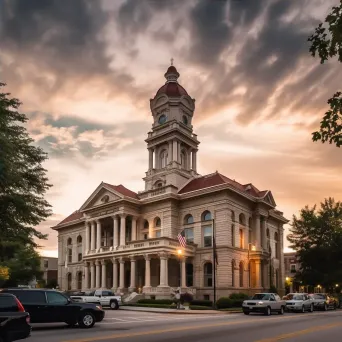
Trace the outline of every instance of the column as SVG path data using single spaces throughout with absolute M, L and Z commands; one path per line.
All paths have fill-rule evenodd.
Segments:
M 113 246 L 114 248 L 118 246 L 119 244 L 119 232 L 118 227 L 119 223 L 119 219 L 117 215 L 113 215 L 115 216 L 112 216 L 113 220 Z
M 125 285 L 125 277 L 124 268 L 125 262 L 123 258 L 120 258 L 119 262 L 120 264 L 120 283 L 119 281 L 120 285 L 119 286 L 121 290 L 124 289 Z
M 181 162 L 181 143 L 179 142 L 177 142 L 177 159 L 180 164 Z
M 186 287 L 186 257 L 184 256 L 181 261 L 181 287 L 184 288 Z
M 165 281 L 165 286 L 168 286 L 168 257 L 166 254 L 165 265 L 165 275 L 164 279 Z
M 144 287 L 149 287 L 151 286 L 150 271 L 150 257 L 149 255 L 145 255 L 145 282 Z
M 101 282 L 100 273 L 100 263 L 97 259 L 95 263 L 96 269 L 96 287 L 97 289 L 101 287 L 101 285 L 100 280 Z
M 137 239 L 137 217 L 132 217 L 132 241 L 138 240 Z
M 98 251 L 101 247 L 101 224 L 100 220 L 98 220 L 96 221 L 97 225 L 96 240 L 96 248 Z
M 166 263 L 167 259 L 165 255 L 163 254 L 164 255 L 160 255 L 160 282 L 159 286 L 162 287 L 168 286 L 166 284 L 165 274 L 166 276 L 166 267 L 167 269 Z
M 261 288 L 261 261 L 259 260 L 255 260 L 255 275 L 256 279 L 255 277 L 256 288 Z
M 136 261 L 134 257 L 131 257 L 130 262 L 131 260 L 131 268 L 130 281 L 130 285 L 129 289 L 131 293 L 132 292 L 135 290 L 136 286 Z
M 92 262 L 90 263 L 91 279 L 91 286 L 90 284 L 91 289 L 94 289 L 95 287 L 95 267 L 94 262 Z
M 83 288 L 84 290 L 88 290 L 89 288 L 89 266 L 87 262 L 85 262 L 84 265 L 84 281 Z
M 121 214 L 120 233 L 120 245 L 122 246 L 126 244 L 126 216 L 125 214 Z M 121 274 L 120 277 L 121 279 Z
M 106 264 L 105 260 L 101 260 L 102 269 L 101 272 L 101 287 L 103 288 L 107 288 L 106 283 Z
M 267 230 L 266 225 L 266 218 L 263 217 L 261 221 L 261 231 L 262 243 L 262 247 L 266 252 L 267 250 L 267 239 L 266 228 Z
M 177 146 L 177 140 L 173 140 L 173 161 L 178 161 Z
M 168 150 L 169 148 L 168 155 L 168 163 L 172 163 L 173 157 L 172 145 L 172 141 L 170 141 L 168 145 Z
M 255 216 L 255 236 L 256 242 L 255 240 L 256 246 L 256 250 L 259 251 L 261 246 L 260 247 L 261 237 L 260 230 L 261 232 L 260 225 L 260 215 L 259 213 L 255 213 L 254 218 Z
M 113 267 L 113 285 L 114 291 L 116 291 L 118 287 L 118 264 L 116 259 L 114 258 L 112 259 Z
M 92 221 L 91 224 L 91 250 L 95 251 L 94 250 L 96 249 L 95 242 L 95 221 Z
M 153 168 L 153 149 L 151 148 L 148 149 L 149 153 L 149 170 L 152 170 Z
M 88 254 L 89 253 L 90 239 L 90 229 L 89 222 L 86 222 L 85 225 L 86 230 L 85 235 L 85 254 Z
M 192 170 L 197 171 L 197 150 L 192 150 Z

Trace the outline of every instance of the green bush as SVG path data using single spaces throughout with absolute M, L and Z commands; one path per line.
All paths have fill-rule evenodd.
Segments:
M 243 307 L 242 306 L 242 302 L 243 304 L 244 299 L 231 299 L 232 303 L 232 307 L 237 308 Z
M 193 298 L 192 294 L 186 292 L 186 293 L 181 294 L 180 298 L 180 302 L 183 304 L 184 303 L 192 303 L 193 299 Z
M 141 304 L 156 304 L 171 305 L 174 301 L 170 299 L 141 299 L 136 303 Z
M 206 306 L 190 305 L 190 309 L 193 310 L 210 310 L 213 308 Z
M 155 308 L 162 308 L 169 309 L 172 307 L 168 304 L 144 304 L 138 303 L 136 304 L 125 304 L 124 306 L 142 307 Z
M 193 305 L 191 306 L 198 306 L 211 307 L 213 306 L 213 302 L 209 300 L 193 300 L 191 304 Z
M 220 309 L 230 308 L 233 307 L 233 302 L 230 298 L 226 297 L 222 297 L 218 299 L 216 303 L 217 308 Z
M 236 300 L 242 300 L 242 301 L 247 299 L 250 297 L 247 294 L 243 293 L 232 293 L 229 297 L 229 299 Z

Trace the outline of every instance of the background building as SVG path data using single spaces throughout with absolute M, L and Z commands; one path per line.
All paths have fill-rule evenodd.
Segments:
M 253 184 L 241 184 L 217 172 L 203 176 L 197 174 L 197 153 L 200 142 L 193 130 L 192 122 L 196 102 L 178 82 L 179 74 L 174 66 L 170 66 L 165 74 L 166 82 L 149 102 L 153 119 L 152 130 L 147 134 L 148 166 L 144 179 L 146 190 L 136 193 L 121 185 L 114 185 L 102 182 L 80 208 L 53 228 L 58 231 L 58 283 L 63 290 L 109 287 L 121 293 L 139 290 L 147 296 L 168 297 L 175 286 L 180 286 L 200 298 L 208 299 L 213 297 L 213 229 L 215 224 L 218 260 L 217 273 L 217 296 L 225 296 L 233 292 L 251 292 L 260 291 L 274 285 L 282 292 L 284 287 L 283 224 L 288 222 L 278 210 L 271 192 L 258 190 Z M 183 230 L 188 244 L 181 248 L 177 236 Z

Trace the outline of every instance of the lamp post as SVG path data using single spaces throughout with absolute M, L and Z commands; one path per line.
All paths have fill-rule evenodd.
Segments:
M 182 278 L 181 280 L 182 276 L 182 265 L 181 260 L 183 252 L 181 249 L 178 249 L 177 252 L 179 260 L 180 270 L 179 284 L 180 292 L 181 294 L 181 288 Z

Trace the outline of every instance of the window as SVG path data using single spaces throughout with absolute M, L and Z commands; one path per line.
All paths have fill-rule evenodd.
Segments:
M 160 157 L 160 164 L 161 168 L 165 168 L 167 166 L 168 160 L 168 155 L 166 151 L 165 150 L 161 152 Z
M 77 289 L 81 290 L 82 288 L 82 272 L 78 272 L 77 275 Z
M 164 124 L 167 120 L 167 118 L 165 114 L 162 114 L 159 118 L 158 120 L 159 124 Z
M 72 286 L 72 277 L 71 273 L 68 273 L 67 276 L 67 289 L 70 290 L 71 290 Z
M 210 300 L 210 295 L 203 295 L 203 299 L 206 300 Z
M 193 224 L 194 222 L 193 216 L 190 214 L 189 214 L 185 216 L 184 220 L 184 224 Z
M 290 272 L 292 273 L 296 273 L 296 264 L 291 264 L 290 267 Z
M 157 230 L 159 231 L 156 231 L 156 238 L 160 238 L 161 236 L 161 230 Z
M 279 259 L 279 251 L 278 234 L 277 231 L 274 235 L 275 243 L 275 258 Z
M 61 294 L 57 292 L 51 291 L 47 291 L 46 294 L 48 303 L 51 304 L 65 305 L 68 303 L 68 299 L 64 296 Z
M 160 182 L 158 183 L 157 184 L 158 189 L 159 188 L 163 186 L 164 185 Z
M 204 287 L 211 287 L 213 286 L 213 282 L 212 271 L 213 271 L 212 267 L 212 263 L 205 263 L 204 266 Z
M 182 120 L 185 125 L 188 125 L 188 120 L 187 116 L 183 115 Z
M 231 218 L 232 222 L 235 222 L 235 215 L 234 211 L 231 211 Z
M 235 287 L 235 260 L 232 260 L 231 264 L 232 282 L 232 287 Z
M 244 226 L 246 225 L 246 219 L 244 214 L 242 212 L 239 216 L 239 224 L 240 224 Z
M 244 267 L 243 262 L 240 262 L 239 267 L 239 273 L 240 287 L 244 287 Z
M 248 221 L 248 224 L 249 228 L 252 228 L 252 218 L 250 217 Z
M 211 247 L 212 245 L 212 227 L 210 226 L 205 226 L 207 227 L 203 227 L 203 237 L 204 241 L 203 246 L 206 247 Z
M 241 248 L 241 250 L 244 246 L 244 238 L 243 229 L 239 229 L 239 248 Z
M 233 223 L 231 226 L 231 232 L 232 246 L 235 247 L 235 226 Z
M 146 219 L 144 222 L 144 229 L 148 229 L 149 227 L 149 223 Z
M 206 211 L 202 213 L 202 221 L 211 221 L 212 219 L 211 213 L 210 211 Z
M 266 230 L 266 234 L 267 238 L 270 238 L 270 232 L 268 228 Z
M 148 238 L 148 234 L 145 233 L 144 236 L 144 240 L 147 240 Z
M 71 246 L 72 244 L 72 239 L 70 238 L 68 238 L 67 243 L 68 246 Z
M 0 296 L 0 312 L 16 312 L 18 309 L 18 307 L 14 297 L 10 295 L 4 295 Z
M 72 261 L 72 250 L 70 247 L 68 250 L 68 262 L 71 263 Z
M 185 230 L 184 228 L 185 236 L 187 243 L 194 243 L 194 237 L 193 228 L 186 228 Z
M 180 155 L 181 161 L 180 159 L 181 165 L 184 169 L 185 167 L 186 169 L 186 152 L 183 150 Z
M 186 263 L 186 286 L 189 287 L 193 286 L 193 264 L 191 263 Z
M 77 244 L 82 244 L 82 238 L 83 237 L 79 236 L 77 238 Z
M 22 304 L 34 303 L 35 304 L 44 304 L 46 303 L 46 299 L 45 294 L 43 291 L 29 290 L 28 291 L 24 290 L 19 290 L 17 291 L 10 291 L 11 293 L 17 297 Z
M 155 227 L 161 227 L 161 220 L 158 216 L 156 219 L 155 217 Z
M 82 253 L 78 253 L 78 261 L 82 261 Z
M 44 268 L 46 268 L 47 270 L 48 266 L 48 260 L 44 260 Z

